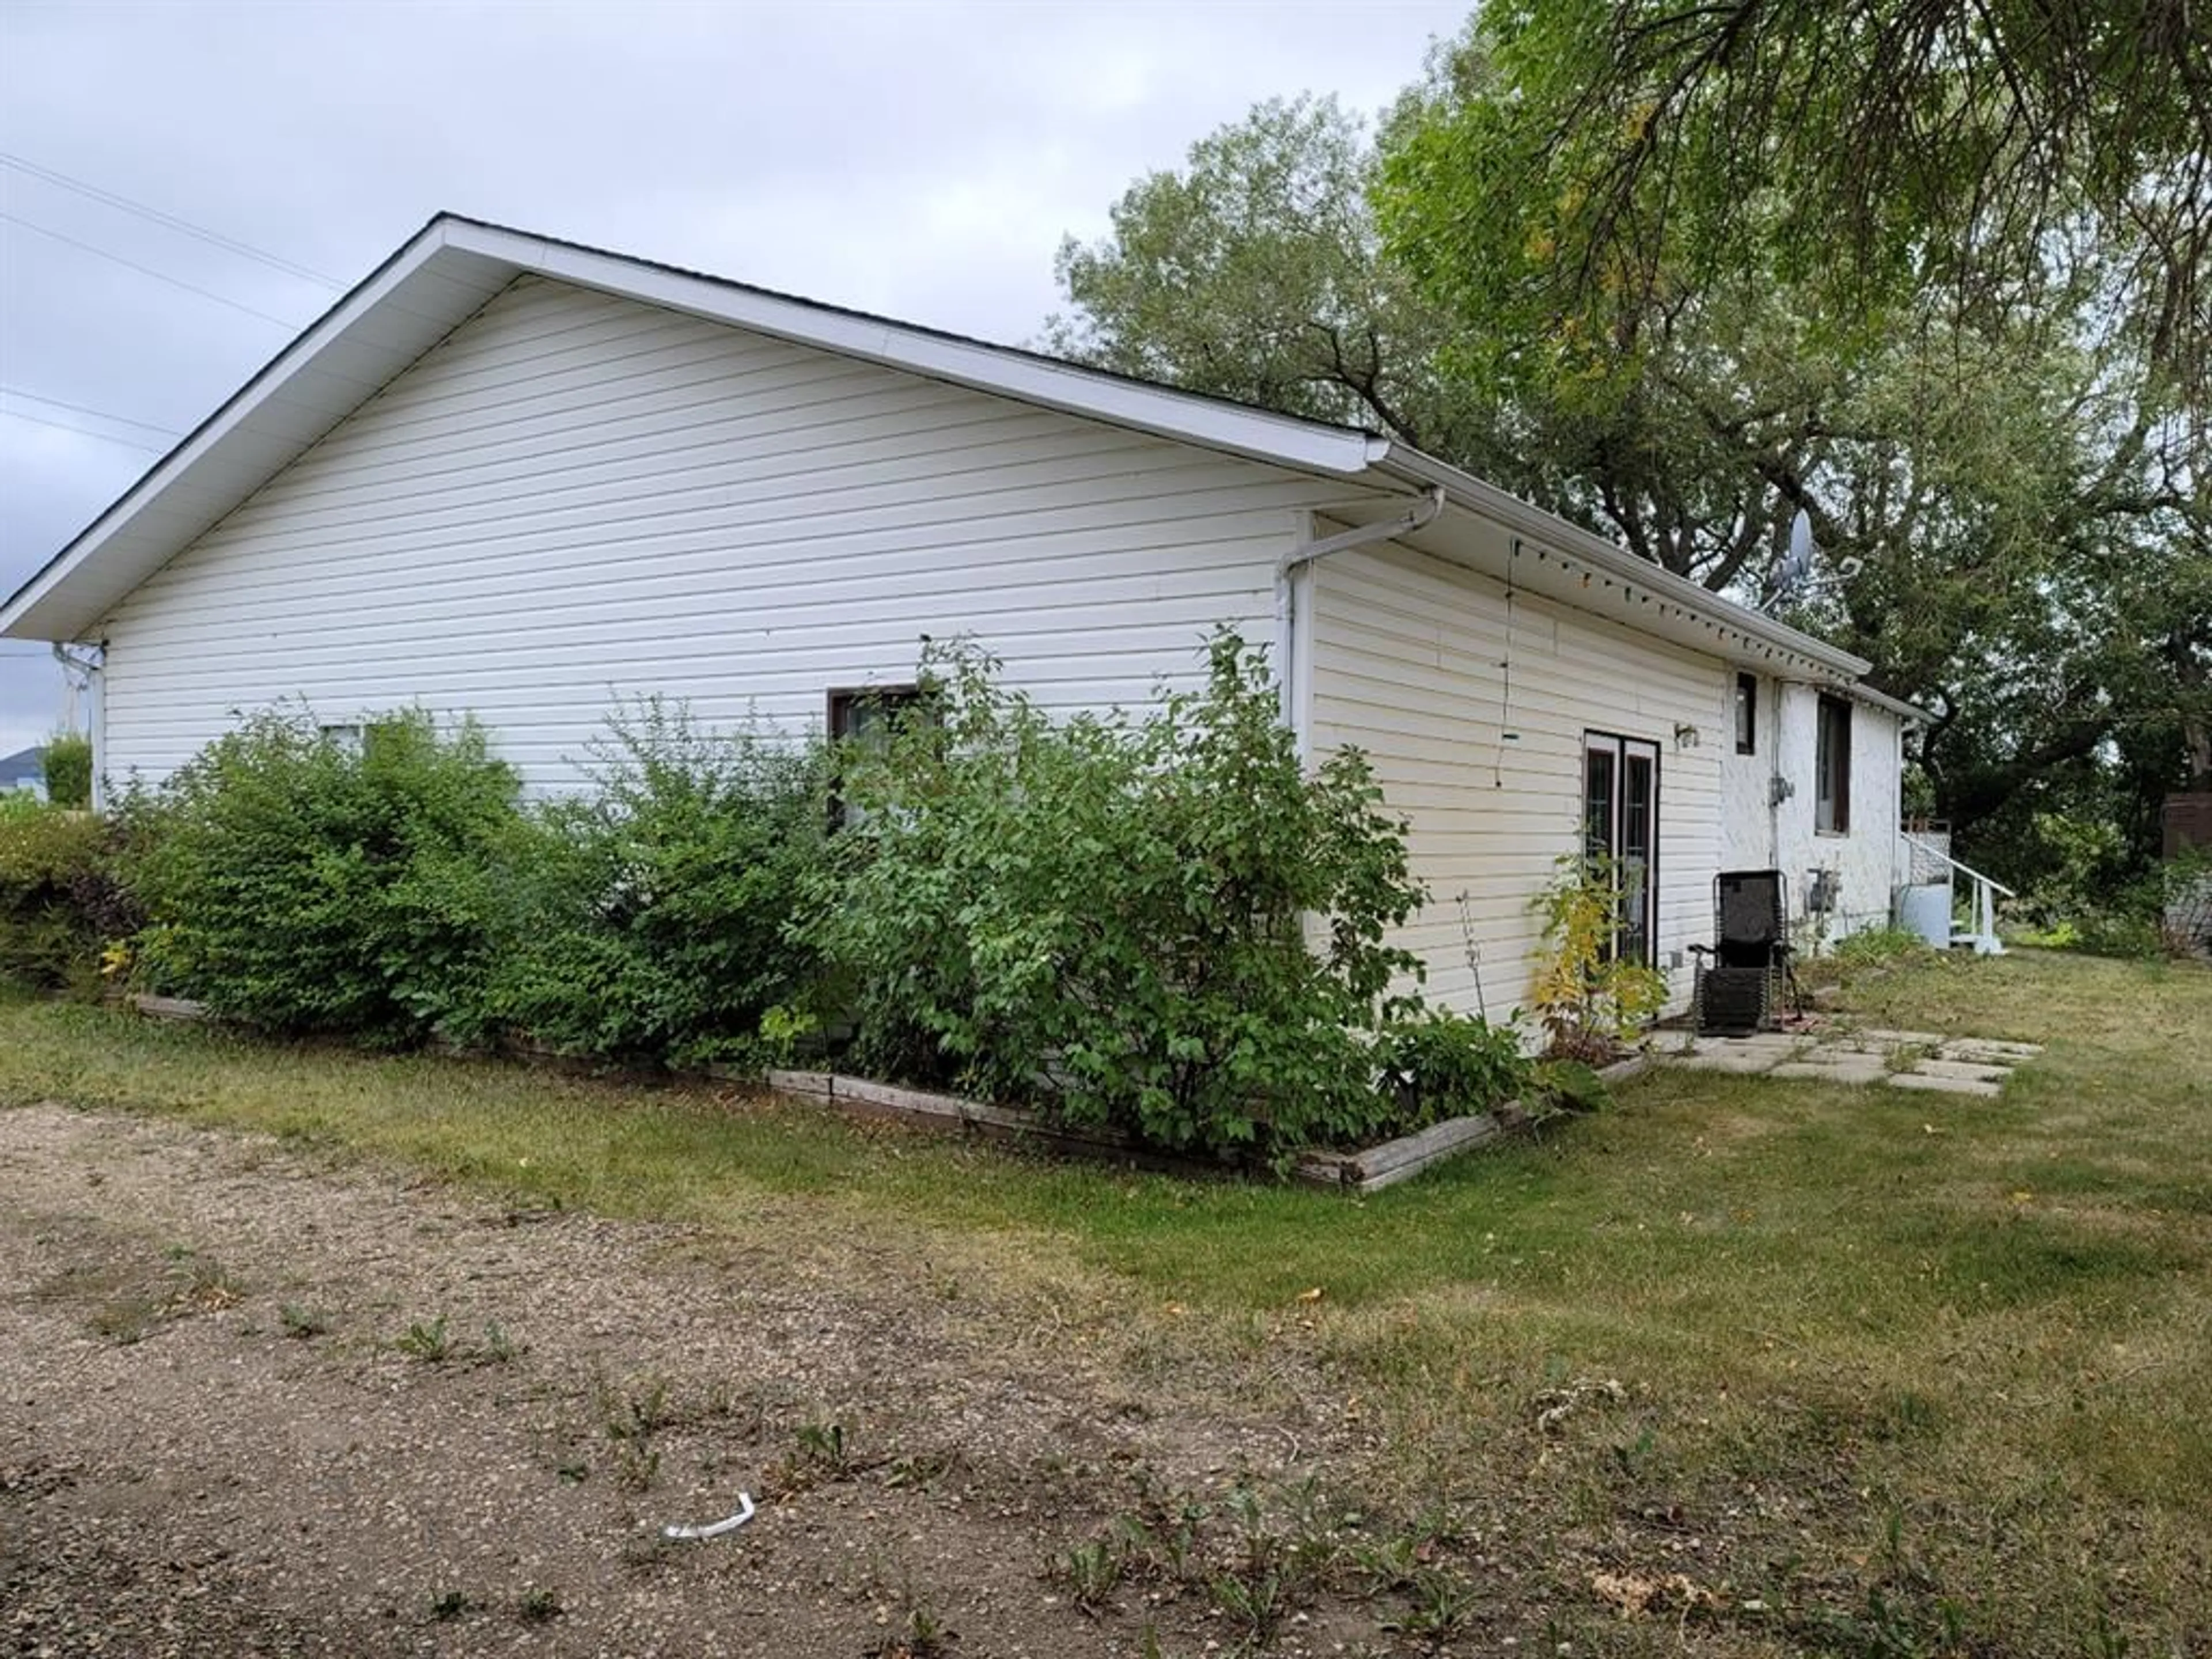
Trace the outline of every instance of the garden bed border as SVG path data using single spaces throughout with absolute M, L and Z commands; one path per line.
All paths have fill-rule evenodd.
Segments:
M 888 1117 L 1000 1140 L 1036 1146 L 1075 1156 L 1133 1163 L 1175 1173 L 1214 1175 L 1234 1172 L 1235 1166 L 1159 1153 L 1118 1132 L 1054 1126 L 1029 1113 L 946 1094 L 909 1089 L 839 1073 L 814 1071 L 769 1070 L 765 1081 L 771 1091 L 871 1116 Z M 1450 1119 L 1410 1134 L 1348 1152 L 1310 1152 L 1299 1154 L 1290 1173 L 1300 1183 L 1361 1196 L 1405 1181 L 1438 1163 L 1526 1128 L 1532 1120 L 1522 1103 L 1511 1101 L 1491 1113 Z M 1623 1084 L 1650 1068 L 1650 1057 L 1640 1053 L 1599 1070 L 1607 1085 Z
M 1215 1176 L 1239 1172 L 1237 1164 L 1158 1152 L 1120 1132 L 1050 1124 L 1032 1113 L 954 1096 L 822 1071 L 770 1069 L 757 1079 L 773 1092 L 833 1107 L 853 1115 L 887 1119 L 1096 1160 L 1104 1159 L 1182 1176 Z M 1520 1102 L 1508 1102 L 1493 1112 L 1452 1118 L 1410 1134 L 1350 1152 L 1309 1152 L 1299 1154 L 1290 1172 L 1302 1184 L 1360 1196 L 1403 1182 L 1443 1160 L 1526 1129 L 1532 1119 Z M 143 1016 L 195 1023 L 209 1018 L 203 1004 L 182 999 L 133 993 L 128 1005 Z M 1599 1070 L 1597 1075 L 1611 1086 L 1641 1075 L 1653 1062 L 1641 1052 Z M 755 1081 L 755 1077 L 716 1071 L 704 1074 L 730 1081 Z M 553 1057 L 525 1054 L 519 1057 L 541 1064 Z

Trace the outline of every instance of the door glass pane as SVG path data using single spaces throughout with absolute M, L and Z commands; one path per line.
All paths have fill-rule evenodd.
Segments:
M 1598 857 L 1610 855 L 1613 850 L 1614 825 L 1615 757 L 1610 750 L 1594 750 L 1586 752 L 1585 848 L 1587 856 Z
M 1650 757 L 1632 753 L 1625 757 L 1624 784 L 1620 805 L 1621 836 L 1619 855 L 1620 908 L 1619 951 L 1621 956 L 1643 963 L 1650 960 L 1650 880 L 1653 848 L 1655 763 Z

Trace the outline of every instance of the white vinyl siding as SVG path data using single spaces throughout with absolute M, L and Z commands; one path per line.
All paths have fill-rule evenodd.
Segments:
M 1734 679 L 1722 662 L 1620 629 L 1522 592 L 1513 599 L 1510 641 L 1504 586 L 1498 581 L 1394 544 L 1326 559 L 1312 585 L 1314 745 L 1355 744 L 1370 754 L 1389 804 L 1410 819 L 1413 864 L 1432 896 L 1403 940 L 1424 959 L 1432 994 L 1471 1012 L 1478 1005 L 1469 943 L 1480 961 L 1481 1000 L 1494 1019 L 1525 1003 L 1540 937 L 1528 900 L 1554 876 L 1554 860 L 1580 846 L 1586 731 L 1653 741 L 1660 748 L 1657 963 L 1710 937 L 1710 890 L 1718 851 L 1718 759 L 1730 731 L 1723 718 Z M 1675 1006 L 1687 998 L 1688 971 L 1668 969 Z M 1677 747 L 1677 726 L 1698 728 L 1696 746 Z
M 1142 702 L 1160 678 L 1194 680 L 1205 636 L 1222 622 L 1273 645 L 1273 566 L 1327 483 L 542 279 L 523 277 L 131 595 L 109 617 L 104 769 L 112 779 L 161 777 L 249 708 L 292 696 L 339 724 L 405 702 L 480 717 L 536 790 L 567 786 L 617 696 L 655 692 L 685 699 L 708 721 L 818 728 L 829 688 L 912 681 L 922 637 L 970 636 L 1005 659 L 1006 678 L 1059 710 Z

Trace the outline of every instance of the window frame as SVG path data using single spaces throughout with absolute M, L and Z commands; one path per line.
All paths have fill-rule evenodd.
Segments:
M 1825 691 L 1819 694 L 1816 715 L 1814 791 L 1814 828 L 1817 836 L 1843 837 L 1850 834 L 1850 789 L 1855 711 L 1850 701 Z
M 831 834 L 860 823 L 843 798 L 842 769 L 835 757 L 840 746 L 864 734 L 852 725 L 854 711 L 873 704 L 892 717 L 912 709 L 927 714 L 932 702 L 930 689 L 915 682 L 831 687 L 825 693 L 825 723 L 832 759 L 827 803 L 827 825 Z
M 1739 671 L 1735 675 L 1735 751 L 1738 756 L 1754 756 L 1758 753 L 1757 730 L 1759 707 L 1759 679 L 1757 675 L 1747 671 Z

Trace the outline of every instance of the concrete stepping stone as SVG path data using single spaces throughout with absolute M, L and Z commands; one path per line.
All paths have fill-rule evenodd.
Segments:
M 1697 1069 L 1736 1074 L 1765 1074 L 1776 1066 L 1778 1057 L 1770 1054 L 1702 1050 L 1689 1054 L 1676 1054 L 1667 1056 L 1667 1064 Z
M 1918 1046 L 1935 1047 L 1947 1041 L 1942 1034 L 1870 1028 L 1863 1028 L 1850 1033 L 1856 1040 L 1887 1044 L 1892 1047 L 1905 1046 Z
M 1929 1059 L 1920 1062 L 1910 1070 L 1924 1075 L 1971 1079 L 2002 1085 L 2011 1078 L 2010 1069 L 2005 1066 L 1944 1059 Z
M 1952 1077 L 1913 1071 L 1889 1073 L 1886 1079 L 1890 1086 L 1917 1091 L 1996 1098 L 2001 1092 L 2000 1084 L 1973 1078 Z
M 1880 1081 L 1890 1075 L 1887 1062 L 1879 1056 L 1840 1056 L 1830 1060 L 1817 1056 L 1807 1060 L 1786 1062 L 1774 1067 L 1770 1074 L 1778 1079 L 1828 1081 L 1850 1085 L 1863 1085 Z
M 1938 1046 L 1937 1054 L 1942 1059 L 1984 1064 L 1999 1063 L 2014 1064 L 2031 1059 L 2045 1052 L 2039 1045 L 1970 1038 L 1948 1039 Z

